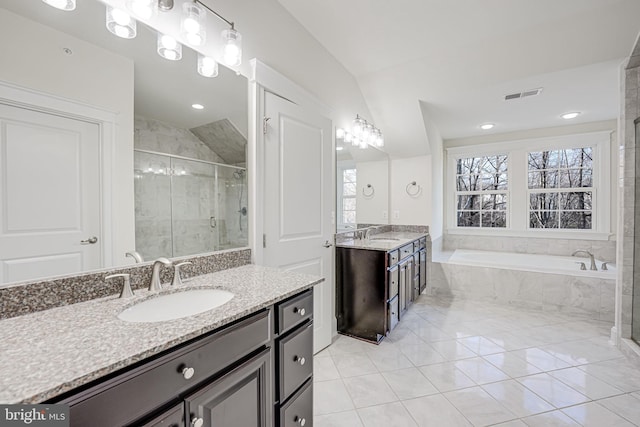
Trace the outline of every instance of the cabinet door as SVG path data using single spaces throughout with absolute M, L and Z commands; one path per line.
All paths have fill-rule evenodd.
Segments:
M 402 313 L 406 310 L 407 306 L 406 302 L 407 300 L 406 296 L 407 294 L 407 283 L 409 276 L 407 273 L 408 263 L 405 261 L 399 264 L 399 299 L 400 313 Z
M 420 285 L 419 284 L 420 289 L 420 293 L 424 292 L 426 288 L 427 282 L 427 267 L 426 250 L 421 250 L 420 253 L 419 277 Z
M 398 294 L 399 288 L 399 272 L 398 267 L 392 267 L 388 272 L 388 288 L 389 286 L 388 299 L 390 300 L 394 298 Z
M 271 349 L 264 350 L 264 351 L 204 388 L 186 398 L 186 405 L 187 425 L 201 425 L 205 427 L 266 427 L 272 425 L 271 370 Z
M 184 407 L 182 403 L 177 405 L 151 420 L 141 425 L 144 427 L 185 427 L 184 418 Z
M 413 272 L 414 268 L 413 256 L 407 260 L 407 266 L 405 272 L 406 277 L 405 280 L 405 307 L 408 308 L 412 301 L 413 291 L 414 276 Z

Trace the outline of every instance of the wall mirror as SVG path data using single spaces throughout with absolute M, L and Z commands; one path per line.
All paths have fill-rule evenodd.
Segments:
M 77 103 L 79 109 L 91 108 L 115 119 L 110 131 L 70 114 L 58 114 L 50 109 L 39 110 L 0 100 L 0 224 L 0 284 L 10 283 L 134 263 L 125 253 L 136 250 L 147 262 L 159 256 L 176 257 L 248 246 L 246 146 L 248 128 L 247 79 L 220 65 L 218 77 L 206 78 L 196 72 L 197 53 L 183 45 L 181 61 L 169 61 L 157 55 L 157 32 L 138 21 L 136 38 L 124 39 L 111 34 L 105 26 L 105 5 L 97 0 L 78 1 L 76 11 L 63 12 L 38 1 L 0 0 L 0 36 L 7 41 L 0 49 L 4 61 L 0 71 L 0 85 L 26 93 L 50 96 L 54 103 Z M 105 135 L 112 137 L 112 164 L 107 169 L 102 161 Z M 100 221 L 106 205 L 111 209 L 110 231 Z M 61 249 L 51 241 L 63 235 L 68 247 Z M 109 175 L 112 183 L 108 195 L 101 185 Z M 96 150 L 86 148 L 85 140 L 98 140 Z
M 359 227 L 375 224 L 389 224 L 389 204 L 388 184 L 389 180 L 389 162 L 388 155 L 375 147 L 370 147 L 363 149 L 347 144 L 338 144 L 336 155 L 337 164 L 336 169 L 337 196 L 336 207 L 336 224 L 337 232 L 347 231 Z

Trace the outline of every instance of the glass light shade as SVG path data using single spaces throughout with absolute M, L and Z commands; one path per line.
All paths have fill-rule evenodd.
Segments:
M 43 0 L 43 2 L 55 8 L 66 11 L 73 11 L 76 7 L 76 0 Z
M 206 37 L 205 24 L 204 26 L 205 11 L 201 6 L 194 2 L 188 2 L 183 4 L 183 12 L 181 24 L 181 32 L 183 36 L 188 42 L 190 45 L 197 46 L 204 44 Z
M 137 32 L 136 21 L 126 12 L 120 9 L 114 8 L 110 6 L 106 6 L 106 27 L 110 32 L 119 37 L 127 39 L 131 39 L 135 37 Z
M 231 66 L 238 66 L 241 64 L 242 54 L 242 47 L 241 43 L 242 35 L 233 29 L 226 29 L 222 31 L 223 50 L 222 57 L 225 64 Z
M 341 139 L 343 139 L 345 135 L 345 130 L 342 128 L 337 128 L 336 131 L 336 138 Z
M 368 142 L 373 128 L 370 124 L 365 124 L 362 131 L 362 139 L 367 142 Z
M 361 139 L 357 137 L 353 137 L 352 142 L 352 146 L 357 147 L 361 145 Z
M 352 143 L 353 139 L 353 135 L 351 133 L 347 132 L 345 132 L 344 139 L 345 142 L 348 143 Z
M 218 64 L 213 58 L 199 54 L 198 56 L 197 69 L 198 73 L 203 76 L 212 78 L 218 76 L 219 69 L 218 68 Z
M 383 135 L 381 131 L 378 131 L 378 135 L 377 133 L 376 138 L 375 143 L 376 147 L 383 147 L 384 145 L 384 139 Z
M 364 149 L 366 149 L 368 146 L 368 144 L 366 140 L 362 139 L 359 142 L 359 148 Z
M 353 131 L 354 136 L 359 137 L 362 135 L 364 126 L 364 122 L 361 118 L 357 117 L 353 122 L 352 133 Z
M 153 17 L 157 12 L 158 8 L 158 4 L 156 0 L 127 0 L 127 9 L 133 13 L 136 16 L 142 19 L 147 20 Z
M 176 39 L 170 36 L 158 33 L 157 44 L 157 51 L 159 55 L 166 59 L 171 60 L 180 60 L 182 57 L 182 45 L 176 41 Z

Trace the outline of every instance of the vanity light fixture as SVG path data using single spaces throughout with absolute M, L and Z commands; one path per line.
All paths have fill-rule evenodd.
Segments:
M 106 5 L 106 27 L 111 33 L 119 37 L 127 39 L 131 39 L 135 37 L 137 32 L 136 26 L 136 22 L 126 11 Z
M 354 147 L 359 147 L 363 149 L 367 148 L 369 145 L 377 147 L 384 147 L 384 137 L 380 129 L 376 128 L 373 124 L 369 123 L 364 119 L 357 115 L 353 122 L 352 133 L 347 132 L 341 128 L 336 129 L 336 139 L 342 139 L 347 143 L 351 142 Z
M 76 0 L 41 0 L 45 3 L 55 8 L 65 11 L 71 11 L 75 10 L 76 6 Z
M 198 55 L 197 70 L 200 75 L 211 78 L 218 76 L 219 69 L 218 64 L 213 58 L 199 54 Z
M 182 45 L 178 43 L 176 39 L 168 35 L 158 33 L 157 40 L 157 51 L 159 55 L 166 59 L 175 61 L 182 59 Z
M 142 19 L 147 20 L 153 17 L 156 13 L 158 9 L 158 2 L 155 0 L 127 0 L 126 6 L 134 15 Z
M 578 117 L 581 113 L 579 112 L 569 112 L 561 115 L 562 118 L 568 120 Z
M 481 124 L 480 127 L 483 130 L 489 130 L 495 127 L 495 124 L 491 123 L 483 123 L 485 124 Z
M 234 29 L 232 24 L 231 28 L 222 31 L 223 49 L 223 61 L 230 66 L 238 66 L 241 64 L 242 52 L 241 42 L 242 38 L 241 34 Z
M 205 15 L 205 11 L 195 0 L 192 2 L 187 2 L 183 4 L 183 16 L 181 22 L 181 32 L 183 36 L 191 46 L 199 46 L 205 43 L 206 38 L 206 34 L 204 22 Z

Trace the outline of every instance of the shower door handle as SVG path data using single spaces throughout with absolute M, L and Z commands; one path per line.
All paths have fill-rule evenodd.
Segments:
M 210 227 L 212 228 L 216 228 L 217 224 L 217 222 L 216 218 L 212 216 L 211 218 L 210 216 Z

